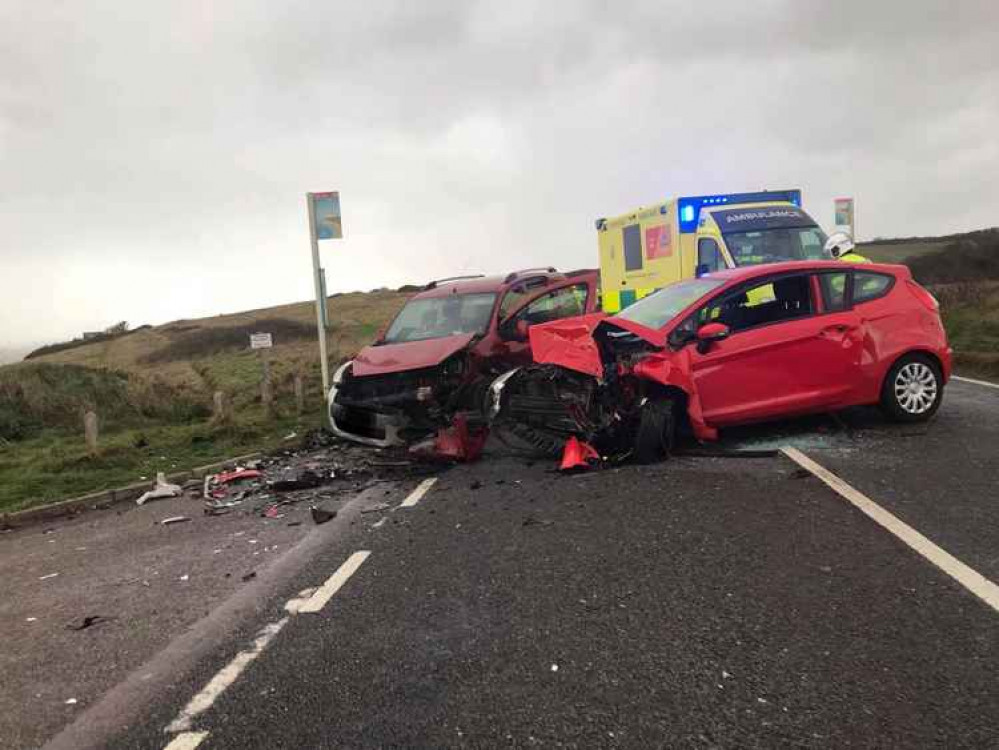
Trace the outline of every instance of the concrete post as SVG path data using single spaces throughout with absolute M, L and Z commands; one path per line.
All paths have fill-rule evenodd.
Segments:
M 92 410 L 87 410 L 84 415 L 84 422 L 85 440 L 88 452 L 93 456 L 96 456 L 98 452 L 98 447 L 99 431 L 97 414 Z

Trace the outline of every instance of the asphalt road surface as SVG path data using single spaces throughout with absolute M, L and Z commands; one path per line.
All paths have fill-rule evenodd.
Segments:
M 629 466 L 574 476 L 558 476 L 547 463 L 500 456 L 442 473 L 432 486 L 405 481 L 383 496 L 364 500 L 353 515 L 294 572 L 259 590 L 258 605 L 189 671 L 170 677 L 138 716 L 115 728 L 103 746 L 134 749 L 457 747 L 880 747 L 986 748 L 999 746 L 999 611 L 783 455 L 761 459 L 682 457 L 654 467 Z M 999 471 L 999 390 L 954 381 L 933 424 L 916 427 L 889 425 L 867 409 L 843 415 L 726 434 L 725 448 L 794 446 L 986 578 L 999 581 L 999 513 L 993 479 Z

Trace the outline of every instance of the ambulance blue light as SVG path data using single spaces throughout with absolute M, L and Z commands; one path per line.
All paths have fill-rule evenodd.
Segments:
M 748 193 L 737 193 L 721 195 L 681 197 L 677 200 L 680 233 L 691 233 L 696 231 L 702 207 L 720 204 L 736 205 L 750 203 L 777 201 L 788 202 L 797 207 L 801 206 L 801 190 L 782 190 L 780 191 L 764 191 Z

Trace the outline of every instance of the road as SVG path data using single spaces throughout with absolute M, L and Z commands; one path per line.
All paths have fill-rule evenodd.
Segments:
M 192 668 L 165 681 L 138 717 L 113 728 L 103 747 L 151 749 L 449 747 L 999 747 L 999 682 L 995 678 L 999 612 L 789 458 L 680 457 L 654 467 L 627 466 L 576 476 L 556 475 L 549 464 L 493 455 L 489 460 L 445 472 L 414 501 L 415 479 L 368 500 L 294 572 L 258 589 L 257 606 Z M 838 421 L 819 419 L 735 431 L 725 436 L 727 448 L 790 444 L 987 579 L 999 580 L 999 519 L 992 478 L 999 470 L 999 390 L 953 381 L 935 421 L 915 428 L 888 425 L 870 410 L 855 410 Z M 49 747 L 70 747 L 74 724 Z

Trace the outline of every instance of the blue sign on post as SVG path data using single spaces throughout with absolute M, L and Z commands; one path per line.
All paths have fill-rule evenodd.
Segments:
M 316 240 L 342 239 L 342 222 L 339 195 L 338 191 L 326 193 L 312 193 L 313 207 L 315 219 Z

